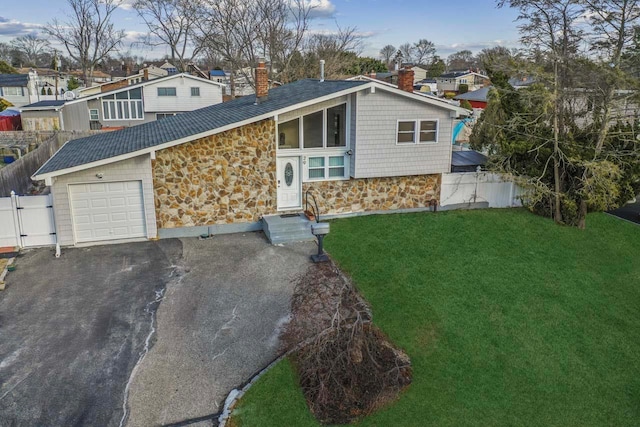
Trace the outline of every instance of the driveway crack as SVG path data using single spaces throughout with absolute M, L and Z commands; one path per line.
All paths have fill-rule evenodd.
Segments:
M 155 291 L 155 298 L 146 304 L 144 312 L 150 315 L 150 330 L 145 340 L 145 345 L 143 351 L 141 352 L 128 380 L 125 389 L 122 408 L 123 410 L 123 414 L 118 427 L 123 427 L 127 419 L 128 413 L 127 405 L 130 387 L 135 377 L 137 370 L 148 353 L 150 349 L 150 343 L 152 338 L 156 331 L 155 324 L 157 307 L 164 298 L 165 288 Z

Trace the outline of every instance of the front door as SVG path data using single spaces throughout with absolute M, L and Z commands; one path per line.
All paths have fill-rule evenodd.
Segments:
M 282 157 L 277 160 L 277 199 L 278 210 L 297 209 L 301 209 L 301 195 L 300 162 L 300 157 Z

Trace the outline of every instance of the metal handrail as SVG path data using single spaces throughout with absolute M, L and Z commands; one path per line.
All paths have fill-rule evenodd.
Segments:
M 309 209 L 309 198 L 310 196 L 313 202 L 313 205 L 311 205 L 312 213 L 314 214 L 316 222 L 318 223 L 320 222 L 320 218 L 318 204 L 316 199 L 311 190 L 307 190 L 305 194 L 305 210 L 308 211 Z

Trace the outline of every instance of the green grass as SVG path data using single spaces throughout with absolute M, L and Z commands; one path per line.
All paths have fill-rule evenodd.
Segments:
M 602 214 L 589 215 L 586 231 L 560 226 L 522 210 L 489 210 L 418 214 L 371 216 L 333 221 L 326 243 L 331 255 L 351 277 L 373 308 L 374 322 L 410 355 L 414 368 L 414 382 L 395 404 L 364 419 L 360 426 L 459 426 L 463 425 L 632 426 L 640 425 L 640 227 Z M 308 412 L 290 363 L 283 361 L 258 382 L 240 403 L 234 421 L 241 426 L 318 426 Z

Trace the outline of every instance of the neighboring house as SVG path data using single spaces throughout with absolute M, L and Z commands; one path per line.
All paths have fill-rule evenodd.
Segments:
M 53 130 L 64 130 L 64 118 L 62 112 L 65 102 L 64 100 L 50 101 L 41 101 L 25 106 L 20 109 L 23 130 L 28 131 Z
M 86 86 L 91 86 L 95 84 L 99 84 L 103 83 L 110 82 L 112 79 L 111 75 L 102 71 L 98 70 L 94 70 L 89 82 L 84 82 L 84 78 L 83 74 L 81 70 L 73 70 L 68 73 L 72 75 L 77 78 L 80 82 Z
M 451 168 L 451 135 L 454 119 L 468 111 L 413 92 L 413 72 L 401 70 L 400 89 L 373 81 L 325 81 L 306 79 L 269 90 L 266 69 L 262 62 L 256 71 L 257 96 L 249 96 L 140 126 L 69 141 L 33 175 L 35 180 L 44 180 L 52 191 L 58 242 L 67 245 L 123 239 L 187 236 L 256 230 L 262 229 L 262 217 L 303 210 L 304 193 L 311 192 L 317 199 L 321 215 L 402 210 L 425 210 L 438 201 L 441 176 Z
M 16 107 L 21 107 L 38 101 L 37 88 L 37 74 L 33 73 L 27 74 L 0 74 L 0 98 L 4 99 Z
M 160 64 L 159 68 L 160 68 L 167 72 L 169 75 L 178 73 L 178 70 L 176 66 L 168 62 L 170 61 L 166 60 L 165 61 L 161 66 Z
M 220 83 L 224 84 L 226 85 L 228 81 L 229 77 L 228 73 L 227 73 L 223 70 L 213 70 L 209 71 L 209 76 L 210 80 Z
M 428 69 L 422 67 L 417 65 L 411 66 L 411 70 L 414 71 L 414 84 L 426 79 L 428 74 Z
M 64 93 L 68 91 L 68 82 L 71 76 L 66 73 L 47 68 L 21 68 L 17 70 L 21 74 L 29 74 L 31 79 L 35 79 L 35 87 L 37 98 L 31 102 L 50 100 L 63 99 Z
M 184 74 L 174 74 L 132 85 L 126 85 L 120 88 L 68 101 L 54 110 L 51 105 L 33 104 L 22 109 L 23 120 L 50 118 L 59 117 L 59 130 L 95 130 L 108 128 L 131 127 L 220 103 L 222 102 L 222 84 Z M 46 123 L 43 119 L 39 123 Z
M 435 79 L 431 78 L 427 78 L 419 81 L 414 85 L 414 88 L 419 91 L 422 92 L 437 93 L 437 82 Z
M 436 78 L 437 84 L 437 89 L 439 94 L 450 92 L 458 93 L 461 84 L 466 84 L 469 91 L 474 91 L 488 84 L 489 78 L 486 76 L 470 71 L 455 71 L 453 72 L 445 73 Z
M 466 99 L 471 104 L 472 108 L 477 109 L 485 109 L 487 105 L 489 92 L 493 86 L 487 86 L 474 91 L 469 92 L 455 96 L 453 99 L 461 101 Z
M 89 87 L 81 88 L 75 91 L 78 97 L 84 97 L 101 93 L 140 83 L 162 77 L 166 77 L 168 75 L 167 71 L 155 66 L 151 65 L 140 70 L 134 74 L 118 78 L 112 81 L 96 85 Z
M 508 82 L 510 85 L 516 89 L 520 89 L 523 88 L 528 87 L 538 82 L 538 78 L 537 80 L 534 76 L 526 75 L 528 76 L 514 77 L 509 79 Z

